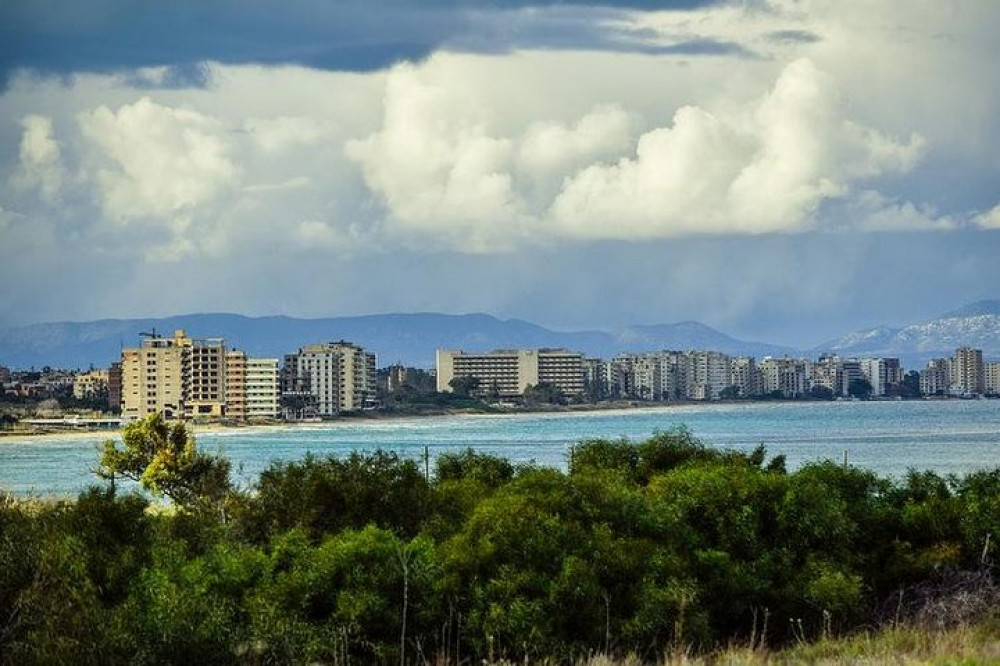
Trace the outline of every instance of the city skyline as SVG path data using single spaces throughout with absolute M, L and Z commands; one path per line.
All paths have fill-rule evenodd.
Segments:
M 739 337 L 809 349 L 836 334 L 883 324 L 897 326 L 924 320 L 976 300 L 997 298 L 996 257 L 1000 255 L 1000 181 L 996 31 L 1000 7 L 990 2 L 919 3 L 903 10 L 893 2 L 634 2 L 612 7 L 596 2 L 318 4 L 297 0 L 277 8 L 266 3 L 163 6 L 139 14 L 125 2 L 79 3 L 69 12 L 47 2 L 12 2 L 0 14 L 0 280 L 16 287 L 0 294 L 0 326 L 217 311 L 314 317 L 385 312 L 489 312 L 567 330 L 696 320 Z

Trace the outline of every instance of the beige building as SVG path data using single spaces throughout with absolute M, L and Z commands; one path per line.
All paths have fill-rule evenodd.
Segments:
M 284 381 L 283 392 L 308 395 L 311 401 L 311 407 L 317 416 L 334 416 L 342 412 L 360 410 L 373 403 L 376 391 L 376 356 L 349 342 L 340 341 L 311 345 L 301 348 L 298 352 L 285 357 Z
M 141 347 L 123 349 L 121 359 L 122 385 L 122 416 L 126 419 L 136 419 L 158 413 L 169 419 L 181 418 L 184 414 L 183 402 L 185 385 L 186 355 L 190 342 L 183 331 L 177 331 L 173 339 L 152 335 L 144 338 Z
M 983 360 L 982 350 L 968 347 L 961 347 L 956 349 L 955 353 L 952 359 L 950 379 L 951 383 L 949 389 L 952 393 L 963 394 L 983 394 L 985 390 L 985 366 Z
M 470 377 L 479 380 L 478 394 L 485 396 L 513 397 L 522 395 L 527 388 L 544 382 L 555 386 L 567 396 L 578 396 L 584 393 L 584 359 L 582 354 L 561 349 L 517 350 L 498 350 L 487 353 L 467 353 L 457 350 L 438 350 L 436 369 L 437 391 L 442 392 L 452 392 L 451 381 L 457 378 Z
M 194 340 L 190 338 L 186 361 L 187 380 L 184 397 L 184 410 L 186 418 L 217 418 L 226 414 L 226 357 L 227 353 L 224 340 L 216 338 Z
M 809 382 L 810 369 L 808 363 L 798 359 L 765 357 L 759 365 L 761 374 L 762 390 L 765 395 L 778 393 L 785 398 L 791 398 L 801 396 L 806 393 Z
M 985 371 L 985 392 L 987 395 L 996 396 L 1000 395 L 1000 361 L 986 362 Z
M 920 387 L 921 393 L 929 396 L 947 393 L 950 383 L 950 368 L 952 364 L 948 359 L 934 359 L 928 362 L 924 370 L 920 371 Z
M 247 416 L 246 401 L 247 401 L 246 388 L 248 359 L 244 352 L 237 350 L 229 350 L 226 354 L 225 386 L 226 417 L 237 420 L 245 420 Z
M 127 419 L 137 419 L 153 413 L 162 414 L 166 419 L 185 418 L 217 418 L 225 414 L 225 383 L 226 349 L 222 339 L 195 339 L 188 337 L 183 330 L 177 330 L 172 338 L 147 334 L 139 348 L 127 348 L 122 351 L 121 372 L 122 416 Z
M 73 394 L 75 399 L 80 400 L 91 398 L 102 394 L 106 394 L 108 390 L 108 371 L 102 370 L 92 370 L 88 372 L 79 374 L 74 377 L 73 384 Z

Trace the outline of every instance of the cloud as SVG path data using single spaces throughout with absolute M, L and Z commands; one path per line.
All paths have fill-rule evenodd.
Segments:
M 24 117 L 21 122 L 24 131 L 20 144 L 20 167 L 14 178 L 15 185 L 21 188 L 37 188 L 43 200 L 52 203 L 58 199 L 64 178 L 64 171 L 61 160 L 61 149 L 54 136 L 52 120 L 47 117 L 33 114 Z
M 981 228 L 988 229 L 1000 229 L 1000 203 L 997 206 L 986 212 L 976 216 L 974 220 L 975 224 Z
M 462 90 L 443 86 L 423 76 L 421 71 L 411 65 L 399 65 L 390 74 L 385 87 L 383 127 L 365 139 L 347 142 L 347 156 L 359 164 L 369 187 L 383 198 L 391 214 L 388 222 L 402 231 L 461 238 L 473 249 L 486 247 L 509 233 L 518 234 L 515 224 L 521 215 L 509 168 L 514 148 L 509 139 L 491 135 L 488 129 L 488 111 L 462 95 Z
M 540 48 L 617 50 L 643 47 L 618 35 L 603 19 L 632 10 L 693 8 L 715 0 L 611 2 L 607 0 L 578 0 L 568 7 L 555 0 L 509 0 L 501 3 L 482 0 L 401 0 L 385 3 L 286 0 L 279 9 L 264 0 L 222 0 L 210 3 L 166 3 L 152 5 L 139 12 L 126 0 L 75 3 L 71 8 L 56 0 L 10 0 L 0 4 L 0 91 L 15 70 L 28 70 L 63 76 L 77 72 L 128 73 L 131 85 L 142 88 L 204 87 L 210 79 L 201 64 L 208 61 L 230 64 L 297 65 L 326 70 L 374 71 L 404 60 L 421 60 L 443 46 L 482 53 L 501 53 L 516 48 Z
M 2 273 L 20 292 L 0 294 L 0 315 L 7 320 L 132 313 L 150 308 L 148 294 L 184 275 L 177 288 L 154 307 L 175 310 L 218 308 L 220 299 L 248 312 L 318 314 L 416 308 L 488 311 L 573 325 L 711 317 L 742 322 L 762 311 L 781 331 L 792 315 L 880 317 L 900 305 L 995 297 L 981 269 L 995 258 L 1000 236 L 977 230 L 996 226 L 1000 85 L 991 68 L 1000 55 L 998 2 L 918 3 L 902 13 L 893 0 L 815 0 L 681 5 L 634 2 L 621 5 L 455 2 L 311 4 L 293 0 L 277 12 L 260 2 L 162 5 L 138 14 L 118 0 L 78 3 L 55 12 L 52 0 L 0 2 L 0 62 L 19 72 L 0 95 L 0 180 Z M 953 272 L 929 287 L 923 275 L 930 260 Z M 654 294 L 634 284 L 651 276 L 661 279 Z M 17 121 L 34 116 L 46 120 L 30 129 Z M 874 272 L 890 253 L 893 269 Z
M 165 220 L 177 224 L 179 232 L 185 227 L 187 216 L 194 214 L 238 180 L 239 170 L 232 157 L 232 146 L 225 129 L 217 120 L 193 110 L 163 106 L 145 97 L 132 104 L 125 105 L 114 111 L 104 106 L 79 116 L 79 123 L 84 137 L 97 147 L 104 161 L 95 172 L 104 212 L 109 218 L 124 223 L 139 219 Z
M 941 215 L 932 205 L 918 205 L 908 201 L 899 201 L 888 198 L 875 191 L 859 192 L 849 207 L 850 223 L 853 227 L 867 231 L 951 231 L 960 228 L 960 222 L 953 216 Z
M 666 237 L 694 233 L 757 233 L 803 230 L 813 225 L 813 215 L 824 200 L 845 196 L 854 180 L 912 168 L 923 150 L 923 139 L 914 136 L 904 143 L 845 119 L 834 83 L 810 61 L 802 58 L 785 66 L 771 91 L 759 101 L 742 108 L 717 111 L 691 106 L 678 109 L 670 126 L 651 130 L 639 138 L 634 157 L 626 157 L 611 165 L 593 165 L 568 179 L 551 209 L 556 220 L 569 234 L 594 238 Z

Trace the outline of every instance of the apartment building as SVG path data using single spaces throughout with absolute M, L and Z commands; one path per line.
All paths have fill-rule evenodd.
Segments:
M 762 392 L 762 376 L 754 357 L 745 356 L 732 359 L 730 372 L 732 384 L 735 388 L 738 396 L 749 397 L 759 396 Z
M 898 358 L 869 358 L 860 360 L 862 376 L 871 384 L 873 396 L 887 396 L 891 386 L 901 384 L 903 377 L 902 367 Z
M 929 361 L 924 369 L 920 373 L 920 389 L 922 394 L 927 395 L 941 395 L 947 392 L 951 383 L 950 378 L 950 368 L 952 364 L 949 359 L 940 358 Z
M 781 397 L 792 398 L 804 395 L 808 389 L 810 372 L 809 364 L 805 361 L 798 359 L 765 357 L 760 364 L 763 394 L 775 394 L 780 393 Z
M 245 420 L 247 416 L 246 403 L 247 355 L 242 351 L 238 350 L 229 350 L 226 354 L 225 383 L 225 394 L 226 414 L 227 418 L 238 420 Z
M 108 371 L 104 370 L 90 370 L 90 371 L 76 375 L 73 380 L 73 395 L 75 399 L 80 400 L 91 398 L 99 395 L 106 394 L 108 390 Z
M 985 369 L 985 394 L 992 396 L 996 396 L 1000 395 L 1000 361 L 986 362 Z
M 172 338 L 162 337 L 153 333 L 145 335 L 140 348 L 124 348 L 121 357 L 121 397 L 122 415 L 127 419 L 137 419 L 153 413 L 162 414 L 166 419 L 185 418 L 216 418 L 224 415 L 226 407 L 225 385 L 226 351 L 224 340 L 218 338 L 198 339 L 191 338 L 182 330 L 177 330 Z
M 968 347 L 958 347 L 952 359 L 949 390 L 953 393 L 959 394 L 982 395 L 985 391 L 985 366 L 983 360 L 982 350 Z
M 472 377 L 479 381 L 478 394 L 485 396 L 496 396 L 502 398 L 521 396 L 528 387 L 544 382 L 554 385 L 567 396 L 578 396 L 584 393 L 584 359 L 582 354 L 561 349 L 515 350 L 497 350 L 486 353 L 468 353 L 458 350 L 438 350 L 436 363 L 437 391 L 442 392 L 452 392 L 451 381 L 457 378 Z
M 108 370 L 108 400 L 109 410 L 115 414 L 120 414 L 122 409 L 122 370 L 121 361 L 112 363 Z
M 246 362 L 244 406 L 246 420 L 251 421 L 272 420 L 277 418 L 280 414 L 280 396 L 279 363 L 277 358 L 248 358 Z
M 374 402 L 376 391 L 376 356 L 347 341 L 340 341 L 310 345 L 300 348 L 297 353 L 286 356 L 284 361 L 282 394 L 291 397 L 300 397 L 309 403 L 309 413 L 322 417 L 332 417 L 343 412 L 359 410 Z
M 684 365 L 684 396 L 690 400 L 711 400 L 718 399 L 720 393 L 726 388 L 732 385 L 731 368 L 731 361 L 730 357 L 719 352 L 698 350 L 686 352 L 677 360 Z
M 182 330 L 178 330 L 173 338 L 164 338 L 152 333 L 144 338 L 140 347 L 123 349 L 121 355 L 122 391 L 122 416 L 127 419 L 136 419 L 158 413 L 169 419 L 184 417 L 184 395 L 186 387 L 186 360 L 191 341 Z

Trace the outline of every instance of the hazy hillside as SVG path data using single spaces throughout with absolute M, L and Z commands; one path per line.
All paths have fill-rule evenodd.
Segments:
M 951 355 L 956 347 L 967 346 L 982 348 L 986 357 L 1000 357 L 1000 301 L 993 300 L 974 303 L 927 321 L 900 328 L 880 327 L 848 334 L 814 349 L 814 353 L 831 352 L 846 355 L 899 356 L 912 369 L 932 358 Z
M 453 315 L 420 313 L 313 319 L 300 319 L 280 316 L 255 318 L 231 314 L 194 314 L 157 319 L 107 320 L 92 322 L 42 324 L 0 330 L 0 364 L 18 368 L 51 366 L 70 367 L 105 366 L 118 357 L 121 347 L 138 345 L 140 332 L 154 330 L 167 336 L 180 327 L 193 337 L 224 337 L 230 345 L 256 356 L 279 357 L 309 343 L 346 339 L 378 352 L 380 366 L 397 362 L 424 367 L 433 366 L 436 348 L 454 348 L 469 351 L 483 351 L 507 347 L 563 347 L 606 358 L 619 352 L 664 349 L 714 349 L 733 354 L 793 353 L 789 349 L 736 340 L 702 324 L 691 322 L 669 325 L 627 327 L 615 333 L 596 331 L 558 332 L 521 320 L 501 320 L 486 314 Z

